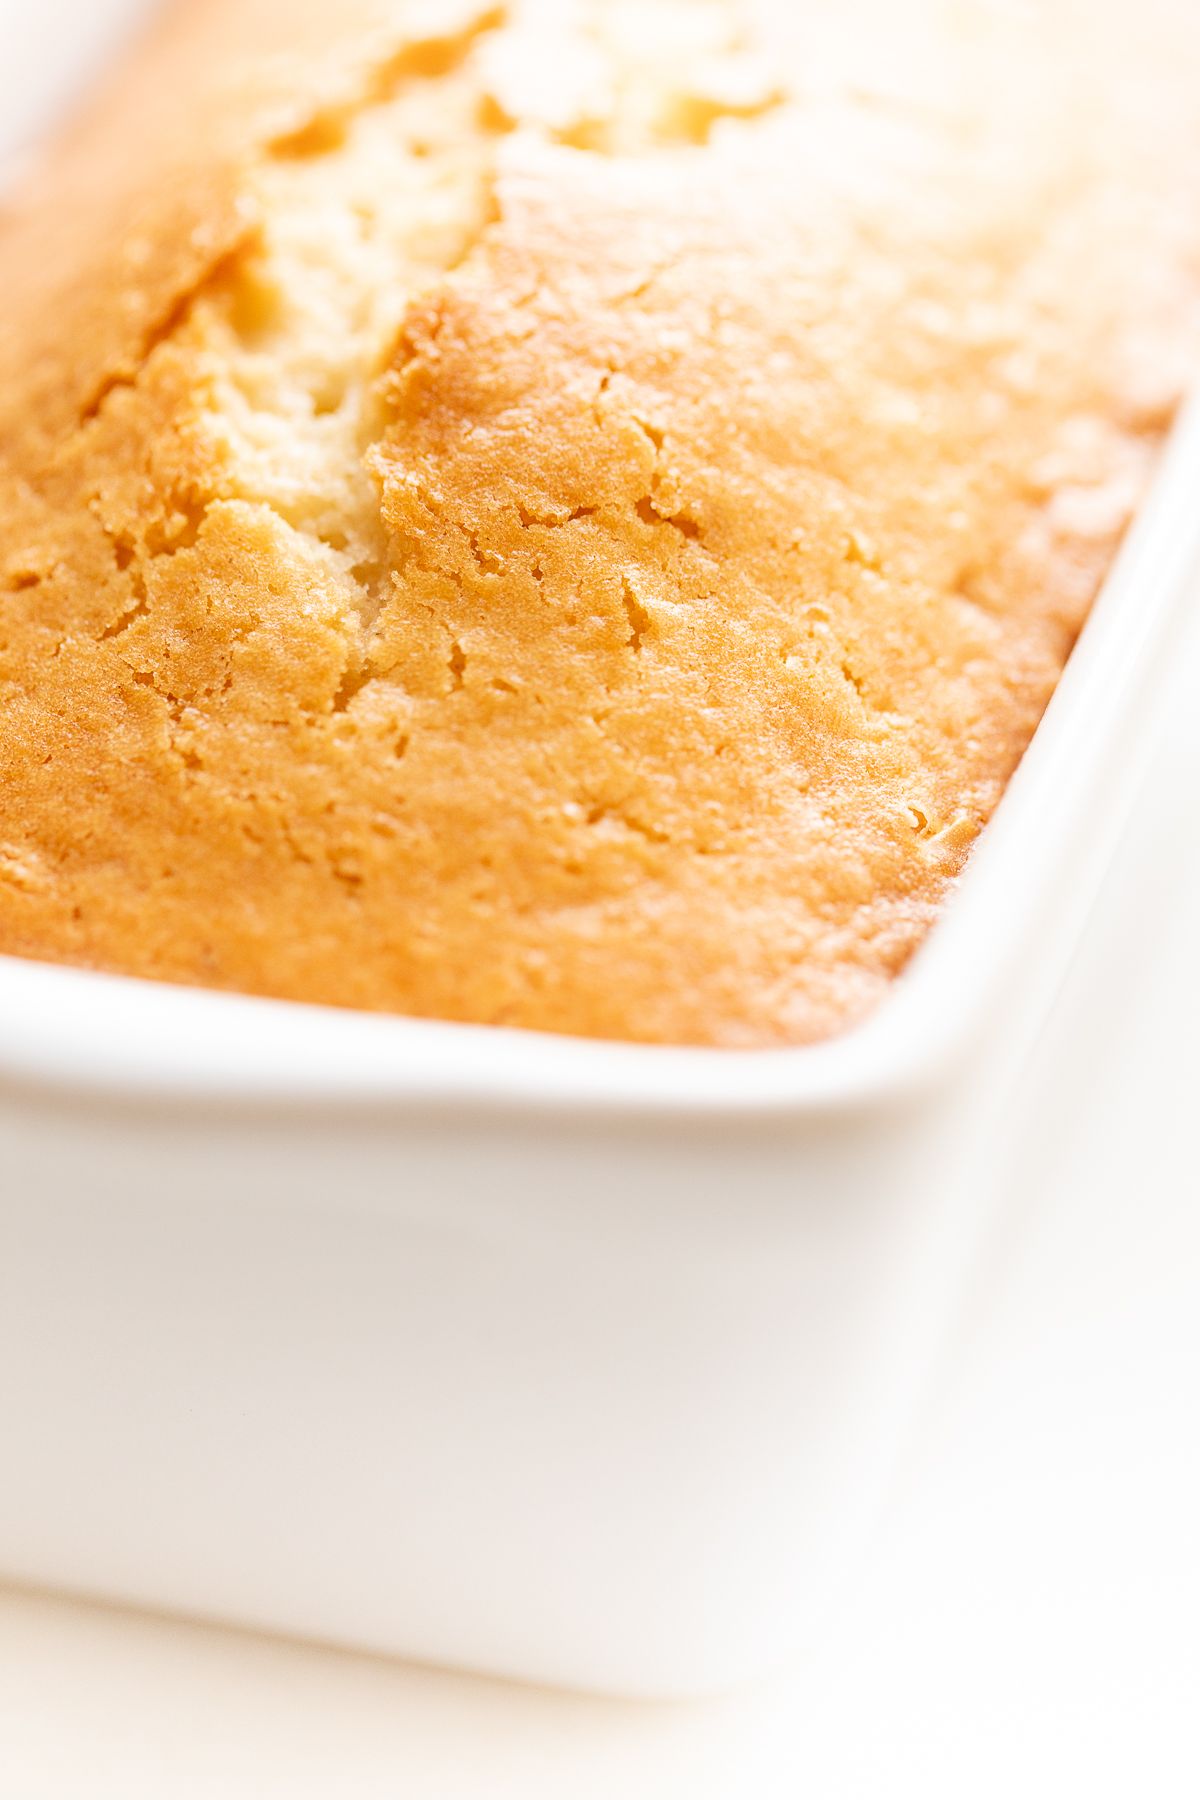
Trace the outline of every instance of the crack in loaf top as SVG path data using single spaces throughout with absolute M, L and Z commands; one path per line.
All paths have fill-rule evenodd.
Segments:
M 1030 15 L 984 4 L 804 8 L 677 4 L 339 9 L 217 2 L 180 9 L 18 204 L 0 239 L 7 306 L 0 355 L 0 951 L 294 998 L 631 1039 L 736 1044 L 813 1041 L 875 1004 L 928 928 L 1035 726 L 1147 475 L 1196 346 L 1197 252 L 1184 69 L 1194 33 L 1149 9 L 1136 60 L 1095 23 L 1082 64 L 1071 0 Z

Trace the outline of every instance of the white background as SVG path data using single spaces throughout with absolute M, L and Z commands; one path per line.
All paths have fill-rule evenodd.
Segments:
M 755 1800 L 1033 1797 L 1200 1796 L 1200 1146 L 1197 1142 L 1200 1018 L 1200 629 L 1177 671 L 1155 772 L 1010 1121 L 1006 1210 L 980 1261 L 938 1389 L 918 1430 L 888 1516 L 823 1651 L 764 1689 L 715 1704 L 661 1708 L 581 1700 L 0 1590 L 0 1800 L 528 1800 Z M 12 147 L 53 97 L 54 71 L 139 0 L 0 0 L 0 147 Z

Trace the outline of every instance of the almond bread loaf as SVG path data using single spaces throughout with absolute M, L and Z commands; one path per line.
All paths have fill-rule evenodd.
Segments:
M 928 931 L 1031 737 L 1150 473 L 1200 343 L 1199 33 L 1186 8 L 1149 0 L 1132 35 L 1122 7 L 931 0 L 729 6 L 686 0 L 500 6 L 181 0 L 7 208 L 0 237 L 0 953 L 297 1000 L 629 1040 L 736 1046 L 814 1042 L 872 1009 Z

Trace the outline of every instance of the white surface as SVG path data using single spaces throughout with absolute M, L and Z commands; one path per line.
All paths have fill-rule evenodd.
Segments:
M 1013 1116 L 1006 1217 L 980 1264 L 976 1293 L 887 1526 L 874 1546 L 826 1653 L 767 1688 L 717 1705 L 659 1708 L 589 1702 L 19 1595 L 0 1598 L 0 1794 L 23 1800 L 571 1800 L 797 1800 L 1101 1796 L 1191 1800 L 1200 1788 L 1200 1189 L 1195 1143 L 1196 1021 L 1200 1013 L 1200 831 L 1200 650 L 1180 665 L 1177 696 L 1148 798 Z

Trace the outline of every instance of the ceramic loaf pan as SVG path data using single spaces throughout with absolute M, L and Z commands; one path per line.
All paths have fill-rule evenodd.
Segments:
M 735 1053 L 638 1048 L 342 1013 L 0 961 L 0 1576 L 451 1664 L 619 1693 L 682 1694 L 728 1687 L 819 1638 L 823 1614 L 852 1563 L 992 1207 L 1006 1093 L 1041 1022 L 1138 787 L 1154 721 L 1159 675 L 1186 607 L 1200 536 L 1200 416 L 1186 416 L 1043 723 L 941 924 L 872 1022 L 819 1048 Z M 22 10 L 20 68 L 39 39 L 61 74 L 10 97 L 0 128 L 31 119 L 108 26 L 146 10 L 147 0 L 90 0 L 68 45 Z
M 1200 535 L 1200 416 L 1186 416 L 1035 740 L 937 931 L 872 1022 L 820 1048 L 739 1053 L 625 1047 L 350 1014 L 163 987 L 0 959 L 0 1443 L 0 1571 L 13 1578 L 514 1676 L 624 1693 L 683 1694 L 741 1682 L 813 1638 L 831 1587 L 846 1573 L 986 1216 L 1006 1086 L 1041 1020 L 1136 789 L 1155 712 L 1156 679 L 1184 610 Z

